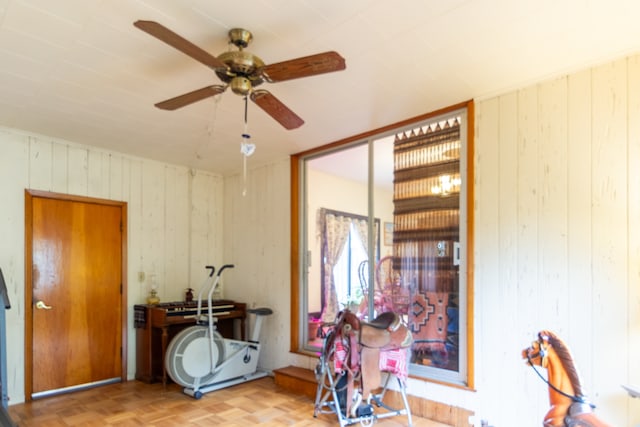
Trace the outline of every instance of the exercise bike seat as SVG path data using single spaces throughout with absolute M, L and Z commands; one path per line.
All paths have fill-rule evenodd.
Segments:
M 259 308 L 253 308 L 247 309 L 247 312 L 253 314 L 265 316 L 270 315 L 274 312 L 269 308 L 265 307 L 261 307 Z

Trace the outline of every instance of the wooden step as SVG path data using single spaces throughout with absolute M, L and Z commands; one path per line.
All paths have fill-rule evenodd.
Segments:
M 273 371 L 274 375 L 275 384 L 285 390 L 300 395 L 308 396 L 311 399 L 315 399 L 317 386 L 317 382 L 313 370 L 292 366 L 281 368 Z

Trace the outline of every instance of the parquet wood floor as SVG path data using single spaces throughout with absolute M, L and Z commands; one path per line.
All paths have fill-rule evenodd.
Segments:
M 275 385 L 273 378 L 268 377 L 205 394 L 199 401 L 182 393 L 180 387 L 174 384 L 164 387 L 160 384 L 147 384 L 137 381 L 109 385 L 10 406 L 9 412 L 14 421 L 23 427 L 96 426 L 146 426 L 153 427 L 200 426 L 244 427 L 255 425 L 272 426 L 335 426 L 339 424 L 335 414 L 325 414 L 313 418 L 313 401 L 307 397 L 294 395 Z M 406 426 L 406 416 L 382 419 L 374 425 L 384 427 Z M 449 427 L 442 424 L 413 416 L 414 427 Z

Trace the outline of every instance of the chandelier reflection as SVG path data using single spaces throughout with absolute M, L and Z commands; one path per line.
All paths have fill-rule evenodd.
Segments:
M 445 196 L 454 193 L 459 193 L 460 189 L 461 181 L 459 175 L 455 176 L 449 175 L 442 175 L 438 177 L 438 184 L 431 187 L 431 193 L 435 195 Z

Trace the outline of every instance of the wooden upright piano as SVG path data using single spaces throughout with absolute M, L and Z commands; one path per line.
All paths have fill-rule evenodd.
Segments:
M 164 358 L 167 346 L 171 339 L 180 331 L 196 323 L 197 302 L 169 302 L 154 305 L 142 304 L 134 305 L 134 326 L 136 330 L 136 379 L 148 383 L 160 381 L 166 384 L 167 380 L 166 371 L 164 367 Z M 246 312 L 246 304 L 227 300 L 213 300 L 212 305 L 212 313 L 217 319 L 217 330 L 223 337 L 244 340 Z M 206 301 L 202 308 L 202 314 L 208 314 Z

